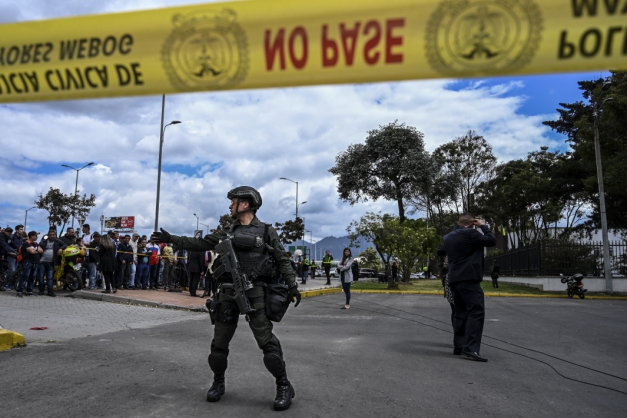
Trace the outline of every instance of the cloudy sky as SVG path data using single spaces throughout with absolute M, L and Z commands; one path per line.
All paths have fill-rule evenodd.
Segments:
M 163 155 L 160 225 L 173 233 L 190 234 L 196 227 L 195 212 L 203 223 L 213 227 L 228 208 L 227 190 L 239 185 L 251 185 L 261 191 L 265 203 L 257 215 L 266 222 L 281 222 L 294 217 L 295 185 L 278 178 L 287 177 L 299 182 L 299 201 L 308 201 L 299 210 L 315 240 L 331 235 L 342 237 L 349 222 L 368 211 L 396 212 L 396 204 L 383 201 L 351 206 L 338 200 L 335 179 L 328 171 L 337 153 L 365 139 L 368 131 L 398 119 L 423 131 L 428 151 L 473 129 L 490 141 L 500 161 L 523 157 L 543 145 L 564 149 L 564 138 L 549 131 L 541 121 L 556 118 L 559 102 L 573 102 L 581 98 L 575 81 L 598 78 L 602 73 L 463 80 L 444 80 L 170 95 L 166 99 L 165 121 L 180 120 L 183 124 L 167 127 Z M 39 194 L 54 186 L 69 194 L 74 191 L 75 172 L 60 166 L 66 164 L 78 168 L 92 161 L 96 164 L 79 172 L 79 192 L 97 195 L 97 204 L 87 221 L 93 226 L 99 225 L 99 216 L 135 216 L 138 231 L 147 235 L 154 225 L 161 104 L 161 95 L 136 98 L 88 100 L 0 106 L 0 224 L 13 226 L 24 221 L 24 214 Z M 192 0 L 80 0 L 1 0 L 0 23 L 198 3 Z M 46 211 L 30 210 L 27 229 L 47 230 Z

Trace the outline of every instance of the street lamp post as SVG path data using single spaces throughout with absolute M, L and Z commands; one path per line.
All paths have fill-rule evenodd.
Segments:
M 157 192 L 156 199 L 155 222 L 154 232 L 158 231 L 159 212 L 160 190 L 161 169 L 162 165 L 162 151 L 163 147 L 165 130 L 168 126 L 182 123 L 179 121 L 175 120 L 164 126 L 164 120 L 165 98 L 165 93 L 162 97 L 162 109 L 161 120 L 160 143 L 159 151 L 158 172 Z
M 25 217 L 24 226 L 24 230 L 27 231 L 26 227 L 27 223 L 27 216 L 29 211 L 33 209 L 35 209 L 38 207 L 34 206 L 36 207 L 32 207 L 26 210 L 25 211 Z
M 609 247 L 605 200 L 602 167 L 601 153 L 599 135 L 599 113 L 603 106 L 606 102 L 612 100 L 612 98 L 607 98 L 599 104 L 595 100 L 593 113 L 594 119 L 594 136 L 596 163 L 598 183 L 600 211 L 601 224 L 602 228 L 603 251 L 604 257 L 604 273 L 606 284 L 606 291 L 612 295 L 613 289 L 610 254 Z M 608 81 L 603 84 L 601 95 L 611 86 L 611 82 Z
M 64 164 L 61 166 L 72 169 L 76 171 L 75 194 L 75 199 L 77 195 L 77 189 L 79 172 L 83 169 L 94 164 L 94 162 L 90 162 L 84 166 L 79 169 L 77 169 L 68 165 Z M 74 220 L 76 208 L 75 206 L 73 211 L 72 218 L 72 228 L 74 228 Z
M 209 230 L 210 226 L 206 224 L 202 223 L 199 224 L 202 225 L 206 227 L 207 229 L 207 234 L 209 234 Z
M 195 213 L 193 214 L 197 219 L 197 226 L 196 230 L 200 229 L 199 228 L 199 218 Z

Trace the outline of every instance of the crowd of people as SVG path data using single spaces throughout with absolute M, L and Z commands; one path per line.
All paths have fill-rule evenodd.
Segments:
M 104 293 L 116 293 L 119 289 L 152 290 L 159 289 L 167 285 L 170 277 L 176 273 L 180 275 L 178 285 L 188 289 L 191 296 L 211 297 L 211 265 L 216 256 L 212 251 L 202 252 L 194 252 L 176 249 L 170 244 L 159 243 L 145 235 L 141 236 L 136 233 L 121 236 L 118 231 L 109 231 L 103 235 L 98 232 L 91 232 L 90 225 L 84 224 L 80 235 L 71 227 L 67 228 L 65 234 L 58 238 L 56 229 L 51 228 L 39 242 L 37 231 L 32 231 L 26 234 L 23 225 L 17 225 L 14 230 L 8 226 L 0 231 L 0 254 L 2 261 L 2 276 L 8 278 L 15 276 L 16 271 L 21 267 L 21 273 L 15 286 L 18 297 L 33 295 L 35 286 L 38 285 L 38 295 L 56 296 L 54 292 L 55 275 L 63 261 L 63 251 L 70 246 L 76 246 L 84 257 L 79 274 L 82 287 L 92 290 L 100 289 Z M 11 284 L 6 279 L 0 291 L 12 291 Z M 200 295 L 196 294 L 200 288 L 204 292 Z

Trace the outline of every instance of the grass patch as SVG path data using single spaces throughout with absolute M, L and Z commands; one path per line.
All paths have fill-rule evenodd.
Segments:
M 486 294 L 500 293 L 523 294 L 530 294 L 534 295 L 547 294 L 537 289 L 516 284 L 504 283 L 499 283 L 498 289 L 492 287 L 491 281 L 484 281 L 480 284 Z M 398 283 L 400 291 L 408 290 L 427 291 L 444 291 L 439 279 L 418 279 L 416 280 L 411 280 L 410 284 L 402 283 Z M 358 282 L 353 283 L 352 289 L 359 290 L 387 290 L 387 284 L 374 282 Z

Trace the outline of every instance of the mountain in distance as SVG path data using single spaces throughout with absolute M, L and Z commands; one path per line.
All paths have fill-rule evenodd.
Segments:
M 327 250 L 330 252 L 334 260 L 338 260 L 341 259 L 344 248 L 348 247 L 350 240 L 347 236 L 339 237 L 329 236 L 315 243 L 315 245 L 305 240 L 304 244 L 311 252 L 313 259 L 320 260 Z M 373 245 L 362 238 L 359 239 L 359 248 L 351 247 L 350 246 L 353 257 L 357 256 L 367 248 L 370 247 L 374 247 Z M 297 245 L 301 247 L 301 241 L 284 246 L 286 251 L 289 251 L 289 247 Z M 317 255 L 313 256 L 314 248 L 316 249 Z

